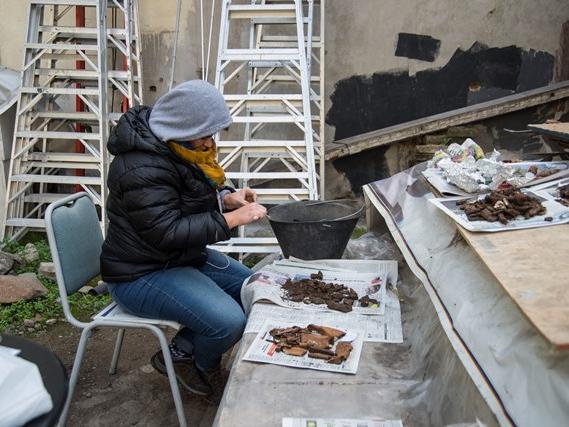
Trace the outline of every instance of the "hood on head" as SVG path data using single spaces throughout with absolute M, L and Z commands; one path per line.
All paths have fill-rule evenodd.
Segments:
M 145 106 L 138 106 L 130 109 L 122 115 L 117 124 L 112 130 L 107 144 L 107 148 L 111 154 L 116 155 L 130 151 L 138 150 L 147 151 L 165 154 L 169 154 L 169 148 L 155 136 L 150 127 L 148 122 L 152 109 Z

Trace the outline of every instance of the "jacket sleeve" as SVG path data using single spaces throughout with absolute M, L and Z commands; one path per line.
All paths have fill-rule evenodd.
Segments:
M 124 205 L 130 222 L 143 240 L 163 251 L 181 250 L 190 246 L 201 247 L 231 238 L 230 230 L 224 217 L 217 211 L 205 212 L 187 215 L 182 212 L 180 195 L 177 182 L 178 176 L 171 171 L 157 166 L 146 166 L 129 171 L 127 176 L 122 176 L 121 185 Z

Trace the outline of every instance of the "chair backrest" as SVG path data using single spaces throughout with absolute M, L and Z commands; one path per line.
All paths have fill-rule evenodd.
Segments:
M 66 310 L 67 306 L 67 295 L 71 295 L 100 273 L 100 257 L 103 237 L 95 205 L 87 193 L 81 192 L 64 198 L 49 205 L 46 211 L 45 219 L 49 243 L 62 301 Z

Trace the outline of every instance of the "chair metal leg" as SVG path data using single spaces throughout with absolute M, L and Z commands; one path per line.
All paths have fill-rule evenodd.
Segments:
M 67 398 L 58 423 L 58 427 L 64 427 L 66 423 L 67 418 L 75 387 L 79 374 L 85 350 L 89 338 L 91 334 L 91 327 L 87 327 L 82 331 L 70 377 Z
M 109 375 L 114 375 L 116 372 L 119 357 L 120 357 L 125 330 L 126 329 L 122 328 L 118 330 L 116 341 L 112 358 L 111 365 L 109 371 Z
M 156 335 L 159 340 L 165 363 L 168 376 L 176 410 L 180 425 L 180 427 L 187 427 L 187 425 L 180 393 L 171 356 L 167 341 L 164 333 L 157 327 L 152 326 L 151 330 Z

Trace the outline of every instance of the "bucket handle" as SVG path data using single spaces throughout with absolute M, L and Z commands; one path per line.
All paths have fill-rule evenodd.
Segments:
M 340 220 L 348 218 L 352 216 L 360 215 L 364 209 L 365 205 L 361 205 L 359 209 L 355 212 L 352 212 L 351 214 L 343 216 L 339 218 L 329 218 L 321 220 L 322 222 L 327 221 L 340 221 Z M 312 203 L 308 203 L 304 206 L 310 206 L 319 205 L 323 203 L 333 203 L 341 205 L 344 203 L 338 201 L 332 200 L 320 200 L 322 201 Z

